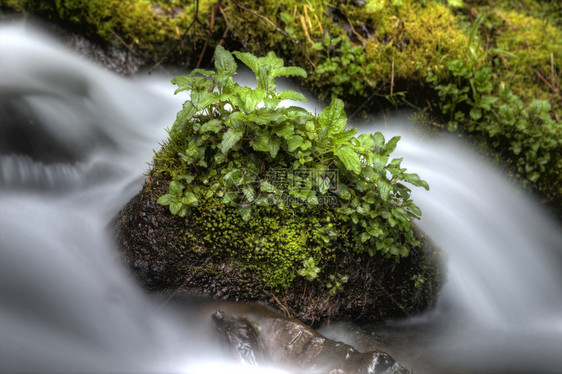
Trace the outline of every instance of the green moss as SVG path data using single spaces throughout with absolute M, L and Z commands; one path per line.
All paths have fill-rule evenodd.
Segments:
M 210 199 L 202 206 L 191 209 L 188 218 L 188 232 L 192 230 L 202 239 L 201 243 L 206 249 L 219 256 L 233 258 L 246 269 L 259 275 L 266 286 L 273 289 L 288 287 L 293 281 L 304 260 L 312 257 L 320 267 L 326 266 L 333 258 L 333 254 L 338 245 L 325 242 L 319 233 L 319 228 L 335 221 L 334 212 L 323 206 L 303 214 L 291 209 L 284 210 L 261 207 L 255 209 L 251 219 L 247 221 L 243 220 L 237 207 L 223 206 L 219 199 Z M 341 243 L 346 242 L 344 234 L 340 239 Z
M 562 68 L 562 32 L 549 24 L 545 21 L 514 12 L 498 13 L 498 29 L 499 34 L 495 41 L 498 48 L 510 52 L 510 55 L 501 55 L 501 79 L 510 85 L 513 89 L 525 102 L 529 103 L 534 99 L 540 99 L 553 100 L 552 87 L 560 88 L 560 72 Z M 562 106 L 555 106 L 558 116 L 562 115 Z
M 119 38 L 138 53 L 144 53 L 150 56 L 162 55 L 170 46 L 169 42 L 176 42 L 191 23 L 195 12 L 195 6 L 193 2 L 183 1 L 172 2 L 168 1 L 128 0 L 58 0 L 52 1 L 30 0 L 0 0 L 0 6 L 31 14 L 43 16 L 63 23 L 72 28 L 77 28 L 85 35 L 103 42 L 120 42 Z M 199 18 L 207 20 L 216 1 L 208 1 L 200 0 L 199 5 Z M 207 34 L 206 30 L 200 24 L 196 24 L 190 31 L 188 37 L 203 41 Z M 184 49 L 190 49 L 190 45 L 184 45 Z

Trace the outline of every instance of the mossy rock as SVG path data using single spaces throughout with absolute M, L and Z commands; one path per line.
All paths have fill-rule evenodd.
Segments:
M 412 248 L 409 256 L 398 261 L 380 255 L 356 254 L 337 249 L 336 244 L 332 253 L 317 254 L 322 271 L 318 278 L 311 282 L 295 274 L 294 269 L 290 271 L 274 266 L 284 263 L 285 250 L 291 248 L 304 254 L 315 253 L 315 248 L 296 248 L 304 243 L 302 239 L 294 236 L 296 220 L 286 220 L 293 213 L 279 214 L 256 213 L 253 222 L 245 223 L 236 210 L 220 206 L 202 206 L 192 209 L 186 217 L 173 216 L 167 207 L 156 203 L 157 198 L 167 192 L 169 179 L 152 169 L 141 191 L 116 218 L 115 225 L 119 245 L 126 261 L 141 284 L 149 291 L 193 295 L 207 295 L 218 299 L 236 301 L 257 301 L 269 303 L 283 310 L 287 315 L 311 323 L 335 319 L 344 319 L 364 322 L 406 317 L 426 309 L 435 303 L 442 282 L 439 251 L 418 231 L 417 236 L 423 243 L 420 248 Z M 332 273 L 347 274 L 349 278 L 342 291 L 331 297 L 326 286 Z M 267 247 L 274 243 L 279 247 L 269 247 L 266 256 L 259 256 L 260 250 L 252 235 L 261 231 L 255 224 L 269 225 L 270 235 L 261 237 L 263 246 Z M 287 286 L 272 286 L 271 280 L 279 280 L 287 276 L 292 278 Z M 308 217 L 297 217 L 302 226 L 319 218 L 312 214 Z M 246 252 L 237 254 L 232 251 L 232 245 L 244 246 Z M 248 255 L 257 255 L 258 261 L 248 264 Z M 341 244 L 346 240 L 343 236 L 336 241 Z

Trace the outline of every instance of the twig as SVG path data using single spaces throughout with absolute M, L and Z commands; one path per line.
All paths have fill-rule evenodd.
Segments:
M 550 88 L 552 92 L 558 96 L 560 96 L 560 92 L 559 89 L 550 82 L 543 76 L 539 70 L 537 70 L 536 73 L 539 78 Z
M 392 60 L 391 69 L 391 80 L 390 91 L 390 95 L 394 94 L 393 93 L 394 83 L 394 59 Z
M 260 18 L 274 27 L 277 31 L 290 38 L 289 34 L 287 34 L 284 30 L 280 29 L 277 25 L 266 17 L 247 8 L 243 6 L 237 2 L 234 2 L 235 5 L 241 9 L 250 13 L 251 14 Z
M 129 51 L 135 55 L 137 55 L 137 53 L 121 38 L 116 32 L 112 30 L 112 34 L 126 47 Z
M 286 313 L 287 317 L 292 318 L 291 314 L 286 306 L 279 301 L 275 295 L 271 292 L 270 294 L 278 304 L 282 310 Z
M 211 15 L 210 25 L 208 34 L 203 47 L 197 63 L 195 69 L 199 68 L 207 48 L 209 40 L 212 34 L 214 25 L 216 9 L 218 4 L 216 4 L 213 8 Z

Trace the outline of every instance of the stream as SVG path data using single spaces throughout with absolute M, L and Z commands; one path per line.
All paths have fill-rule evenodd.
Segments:
M 152 156 L 186 97 L 173 96 L 172 74 L 165 72 L 126 78 L 110 73 L 74 53 L 27 25 L 22 24 L 0 25 L 0 372 L 129 373 L 133 372 L 174 373 L 223 373 L 280 372 L 273 368 L 247 367 L 231 361 L 218 335 L 187 306 L 179 309 L 142 292 L 121 262 L 107 225 L 124 204 L 139 191 Z M 418 226 L 443 250 L 446 258 L 447 281 L 435 308 L 423 314 L 384 324 L 362 326 L 386 339 L 392 356 L 418 373 L 560 373 L 562 369 L 562 229 L 533 199 L 510 182 L 506 175 L 453 136 L 428 136 L 415 129 L 405 116 L 397 116 L 359 127 L 360 132 L 382 131 L 387 139 L 396 134 L 403 135 L 393 156 L 404 158 L 403 166 L 417 173 L 431 185 L 429 192 L 417 188 L 412 195 L 424 214 Z M 320 329 L 327 337 L 353 344 L 354 334 L 346 323 L 336 323 Z

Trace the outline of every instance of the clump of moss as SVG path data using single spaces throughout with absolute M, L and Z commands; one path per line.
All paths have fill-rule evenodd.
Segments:
M 5 8 L 45 17 L 51 20 L 57 21 L 73 29 L 79 29 L 82 34 L 95 40 L 105 43 L 123 43 L 137 53 L 155 58 L 163 55 L 178 42 L 183 33 L 193 21 L 195 13 L 195 2 L 181 2 L 137 0 L 60 0 L 54 1 L 26 0 L 0 0 L 0 6 Z M 187 37 L 198 41 L 202 44 L 208 34 L 206 23 L 196 22 L 191 28 Z M 216 1 L 199 0 L 198 18 L 207 20 Z M 183 44 L 183 52 L 193 52 L 193 44 Z

